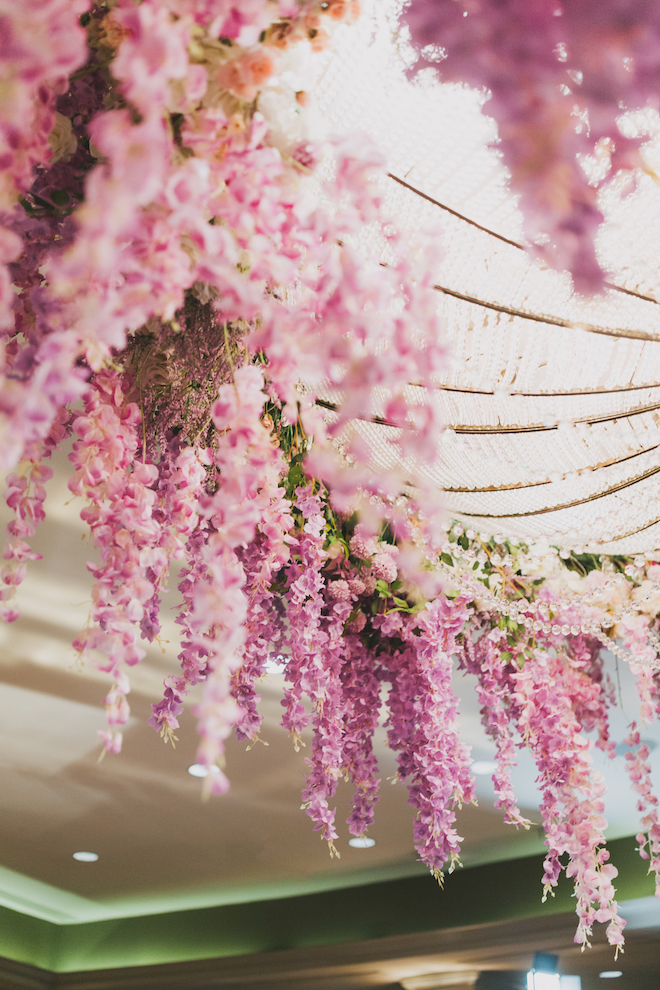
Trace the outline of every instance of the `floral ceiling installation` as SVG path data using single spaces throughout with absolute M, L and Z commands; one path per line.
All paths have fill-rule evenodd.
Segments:
M 383 208 L 383 157 L 364 137 L 318 141 L 304 68 L 361 14 L 356 0 L 151 0 L 92 6 L 85 0 L 30 0 L 0 4 L 2 136 L 0 327 L 3 331 L 0 458 L 9 474 L 6 501 L 13 511 L 0 592 L 5 622 L 18 618 L 16 591 L 34 554 L 28 543 L 44 514 L 50 455 L 63 442 L 70 443 L 71 491 L 80 498 L 101 563 L 88 565 L 94 580 L 90 623 L 73 645 L 108 677 L 106 749 L 118 755 L 129 712 L 129 672 L 159 635 L 159 606 L 173 562 L 178 566 L 181 675 L 168 678 L 149 722 L 167 740 L 174 740 L 187 690 L 201 683 L 199 763 L 218 768 L 204 780 L 212 794 L 227 790 L 223 753 L 226 737 L 259 738 L 258 682 L 274 654 L 286 667 L 282 723 L 298 749 L 304 729 L 313 731 L 303 806 L 332 852 L 337 832 L 332 800 L 343 776 L 355 789 L 348 831 L 362 837 L 372 823 L 380 785 L 372 743 L 385 695 L 387 735 L 415 812 L 414 845 L 438 881 L 460 861 L 456 810 L 476 797 L 469 750 L 461 741 L 451 674 L 455 666 L 477 677 L 484 726 L 497 746 L 496 795 L 507 823 L 527 829 L 509 778 L 518 746 L 528 747 L 537 764 L 546 842 L 544 896 L 551 894 L 563 869 L 574 880 L 579 924 L 575 940 L 586 945 L 597 921 L 617 949 L 624 940 L 605 841 L 604 778 L 590 766 L 592 746 L 614 758 L 607 711 L 616 701 L 601 659 L 604 646 L 631 663 L 639 687 L 640 713 L 627 738 L 626 764 L 640 812 L 639 853 L 660 876 L 660 827 L 641 730 L 659 711 L 660 556 L 606 557 L 522 543 L 445 522 L 430 473 L 443 429 L 434 385 L 447 362 L 433 276 L 439 254 L 437 229 L 405 235 Z M 599 287 L 603 279 L 592 247 L 599 211 L 576 156 L 595 151 L 615 170 L 639 164 L 638 143 L 615 129 L 621 101 L 644 106 L 656 84 L 655 5 L 418 2 L 403 11 L 424 67 L 442 50 L 441 72 L 489 89 L 513 185 L 520 191 L 529 236 L 555 265 L 571 268 L 578 286 Z M 354 423 L 386 426 L 391 457 L 375 457 L 368 434 Z M 588 24 L 597 8 L 599 44 L 590 48 Z

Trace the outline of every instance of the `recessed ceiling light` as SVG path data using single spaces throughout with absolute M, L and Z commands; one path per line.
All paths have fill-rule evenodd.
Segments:
M 527 974 L 527 990 L 561 990 L 560 976 L 556 973 L 530 971 Z
M 266 661 L 264 665 L 265 673 L 274 674 L 278 674 L 283 673 L 286 669 L 286 665 L 288 658 L 287 656 L 279 655 L 271 655 Z
M 466 971 L 433 973 L 403 978 L 400 983 L 404 990 L 447 990 L 458 990 L 462 988 L 474 987 L 475 982 L 479 976 L 479 971 L 464 970 Z
M 599 974 L 599 978 L 617 978 L 623 976 L 622 971 L 614 970 L 604 971 Z
M 471 767 L 472 772 L 477 775 L 488 775 L 494 773 L 498 767 L 495 761 L 475 761 Z
M 218 772 L 218 767 L 214 765 L 208 766 L 200 764 L 193 764 L 188 769 L 188 773 L 195 777 L 202 778 L 206 777 L 211 772 Z
M 368 837 L 352 837 L 349 841 L 349 846 L 356 848 L 372 848 L 375 844 L 375 839 Z
M 73 854 L 73 858 L 78 861 L 83 862 L 96 862 L 99 858 L 98 854 L 93 852 L 85 851 L 78 851 Z

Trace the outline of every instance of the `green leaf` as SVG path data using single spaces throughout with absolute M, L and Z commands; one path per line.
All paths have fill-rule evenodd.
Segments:
M 301 484 L 305 478 L 300 463 L 292 463 L 288 475 L 288 482 L 291 487 L 294 488 Z
M 395 596 L 392 600 L 393 600 L 394 604 L 399 608 L 408 608 L 408 602 Z
M 376 581 L 376 589 L 383 594 L 389 595 L 389 587 L 388 583 L 380 579 Z
M 469 547 L 469 542 L 466 536 L 463 534 L 458 538 L 457 543 L 463 550 L 467 550 Z
M 500 659 L 502 664 L 506 664 L 512 660 L 513 656 L 512 652 L 508 651 L 503 651 L 500 655 Z
M 448 566 L 455 566 L 452 557 L 448 554 L 443 552 L 440 556 L 441 561 Z
M 35 193 L 31 193 L 32 197 L 36 204 L 44 208 L 52 210 L 52 204 L 40 197 Z
M 60 206 L 64 206 L 69 202 L 70 198 L 68 192 L 65 190 L 55 190 L 51 192 L 51 198 L 53 202 Z

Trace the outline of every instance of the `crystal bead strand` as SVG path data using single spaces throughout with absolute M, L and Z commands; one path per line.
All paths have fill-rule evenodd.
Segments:
M 646 630 L 649 644 L 656 655 L 654 661 L 638 658 L 620 645 L 602 630 L 603 625 L 611 626 L 634 611 L 634 606 L 625 606 L 621 613 L 609 614 L 598 622 L 592 619 L 581 620 L 580 625 L 546 621 L 547 617 L 534 619 L 529 615 L 521 615 L 521 611 L 531 610 L 543 616 L 549 609 L 545 603 L 530 603 L 521 610 L 519 605 L 495 595 L 468 574 L 458 574 L 444 564 L 441 569 L 453 576 L 471 595 L 484 601 L 490 608 L 520 623 L 531 632 L 542 632 L 546 635 L 574 636 L 581 633 L 595 637 L 619 659 L 654 669 L 660 669 L 660 658 L 658 654 L 660 639 L 650 630 Z M 455 542 L 443 541 L 440 551 L 454 558 L 464 558 L 471 562 L 480 557 L 474 550 L 459 548 Z M 614 587 L 617 582 L 616 577 L 598 589 L 596 595 L 589 593 L 584 596 L 576 595 L 565 607 L 578 610 L 596 597 L 601 597 L 604 590 Z M 490 555 L 490 561 L 496 566 L 505 566 L 513 562 L 513 557 L 508 553 L 504 557 L 496 553 Z M 452 528 L 456 536 L 463 536 L 463 529 L 459 524 Z M 470 539 L 473 534 L 469 530 L 465 535 Z

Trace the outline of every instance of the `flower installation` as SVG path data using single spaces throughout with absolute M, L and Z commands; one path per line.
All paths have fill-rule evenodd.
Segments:
M 270 657 L 278 656 L 285 668 L 282 724 L 298 747 L 307 729 L 311 737 L 303 807 L 334 855 L 337 830 L 332 802 L 341 777 L 354 787 L 349 833 L 362 837 L 373 821 L 379 783 L 372 739 L 384 709 L 386 733 L 415 812 L 414 845 L 438 881 L 460 861 L 455 811 L 476 798 L 469 748 L 461 741 L 452 669 L 476 675 L 484 725 L 497 748 L 496 795 L 507 823 L 527 828 L 510 781 L 517 747 L 528 747 L 537 763 L 546 841 L 544 896 L 551 894 L 563 869 L 574 881 L 579 924 L 575 940 L 587 945 L 595 921 L 606 923 L 608 940 L 618 948 L 624 941 L 605 840 L 604 779 L 590 767 L 593 746 L 614 757 L 607 712 L 615 699 L 603 666 L 602 647 L 631 663 L 639 688 L 641 711 L 627 738 L 626 764 L 641 815 L 639 853 L 660 876 L 660 826 L 641 729 L 659 714 L 660 566 L 654 557 L 606 558 L 528 546 L 442 522 L 437 494 L 416 466 L 435 459 L 441 428 L 431 386 L 445 359 L 433 283 L 437 236 L 420 232 L 412 245 L 384 211 L 379 183 L 386 166 L 364 139 L 312 141 L 304 67 L 360 14 L 356 0 L 149 0 L 90 5 L 86 0 L 28 0 L 0 6 L 3 43 L 0 215 L 2 364 L 0 458 L 9 475 L 5 500 L 12 510 L 0 595 L 5 622 L 18 618 L 16 591 L 34 554 L 28 542 L 44 517 L 50 455 L 61 443 L 70 444 L 71 482 L 97 550 L 90 622 L 73 643 L 81 655 L 108 675 L 106 750 L 118 755 L 128 714 L 129 672 L 159 635 L 160 602 L 173 562 L 179 566 L 180 673 L 167 679 L 149 722 L 167 740 L 174 740 L 187 692 L 200 684 L 198 762 L 218 770 L 204 779 L 211 794 L 227 791 L 223 750 L 229 733 L 254 741 L 260 732 L 259 683 Z M 582 210 L 580 269 L 596 280 L 587 244 L 598 216 L 574 173 L 575 197 L 563 203 L 564 219 Z M 378 468 L 367 434 L 354 423 L 388 424 L 391 467 Z M 406 13 L 415 34 L 414 3 Z

